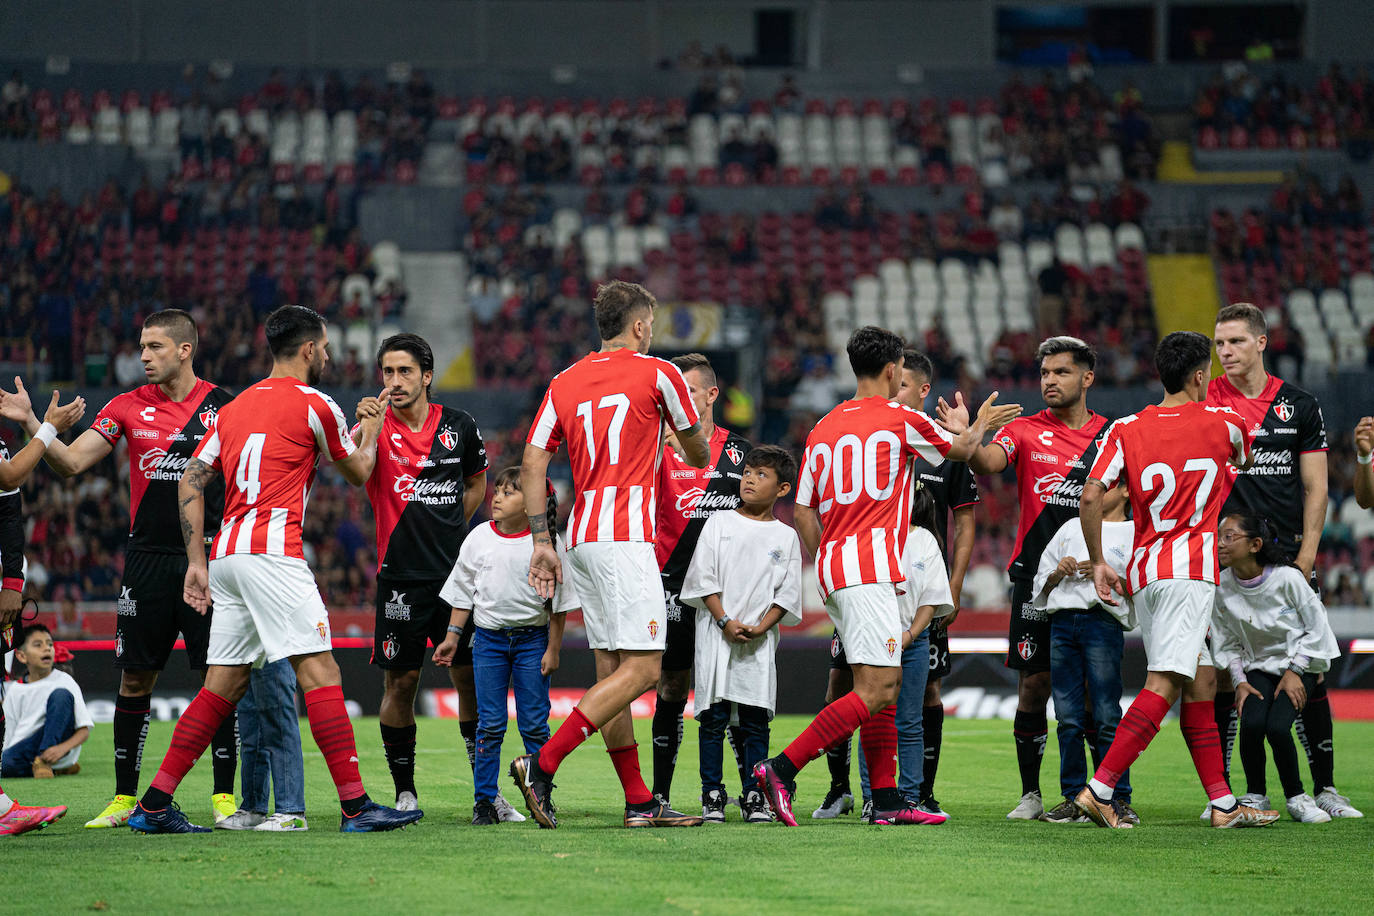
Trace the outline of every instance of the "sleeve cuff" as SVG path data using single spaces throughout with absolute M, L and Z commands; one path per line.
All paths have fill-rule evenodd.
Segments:
M 0 590 L 13 590 L 22 593 L 24 589 L 25 581 L 22 577 L 11 578 L 7 577 L 0 581 Z
M 1236 685 L 1248 682 L 1241 660 L 1237 659 L 1230 663 L 1229 668 L 1233 685 Z

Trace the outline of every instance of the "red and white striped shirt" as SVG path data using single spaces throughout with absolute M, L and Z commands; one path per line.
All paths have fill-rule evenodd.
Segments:
M 1171 407 L 1152 406 L 1113 423 L 1088 477 L 1111 489 L 1123 477 L 1128 481 L 1135 528 L 1132 558 L 1127 570 L 1127 591 L 1134 594 L 1149 583 L 1170 578 L 1218 583 L 1216 532 L 1226 491 L 1227 461 L 1245 462 L 1250 450 L 1250 437 L 1243 419 L 1229 408 L 1194 402 Z
M 655 488 L 662 451 L 662 425 L 665 420 L 678 432 L 694 426 L 699 419 L 681 371 L 670 362 L 625 349 L 591 353 L 553 378 L 526 441 L 531 445 L 554 453 L 566 438 L 576 495 L 566 534 L 569 549 L 585 542 L 631 541 L 652 542 L 655 536 L 656 502 Z
M 336 403 L 327 395 L 293 378 L 268 378 L 246 389 L 233 401 L 221 408 L 214 428 L 202 441 L 192 457 L 222 471 L 226 480 L 225 518 L 209 552 L 212 560 L 234 554 L 272 554 L 303 559 L 302 526 L 304 512 L 320 454 L 338 462 L 355 451 L 345 418 Z
M 822 597 L 837 589 L 859 584 L 898 583 L 904 581 L 901 558 L 908 532 L 913 493 L 912 457 L 919 454 L 933 465 L 941 465 L 952 444 L 951 437 L 925 414 L 876 396 L 843 402 L 818 422 L 808 437 L 796 504 L 818 510 L 823 531 L 816 561 Z

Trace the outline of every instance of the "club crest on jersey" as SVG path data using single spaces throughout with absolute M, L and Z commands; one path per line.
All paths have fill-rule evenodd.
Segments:
M 386 659 L 391 660 L 395 658 L 398 652 L 398 643 L 394 636 L 389 635 L 382 643 L 382 653 Z
M 1025 661 L 1029 661 L 1036 651 L 1036 643 L 1028 637 L 1020 640 L 1017 644 L 1017 651 L 1019 656 Z
M 329 638 L 327 624 L 322 620 L 317 622 L 315 628 L 322 641 L 327 643 Z
M 95 428 L 104 435 L 111 438 L 117 438 L 120 434 L 120 425 L 113 419 L 109 417 L 100 417 L 95 424 Z
M 1287 422 L 1294 416 L 1294 409 L 1290 402 L 1286 399 L 1281 399 L 1274 404 L 1272 410 L 1281 422 Z
M 651 639 L 655 639 L 659 628 L 659 624 L 655 619 L 651 619 L 648 624 L 647 627 L 648 632 Z
M 455 433 L 450 428 L 446 427 L 439 434 L 438 439 L 445 449 L 451 451 L 456 447 L 458 439 Z
M 743 454 L 741 450 L 732 445 L 726 448 L 725 453 L 731 462 L 732 464 L 739 465 L 743 459 Z
M 889 657 L 894 657 L 897 646 L 897 641 L 893 638 L 889 637 L 886 642 L 886 647 Z
M 213 429 L 215 425 L 217 417 L 217 412 L 215 408 L 211 407 L 199 412 L 198 416 L 198 420 L 207 431 Z

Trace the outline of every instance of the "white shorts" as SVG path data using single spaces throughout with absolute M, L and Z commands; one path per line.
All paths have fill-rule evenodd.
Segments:
M 327 611 L 310 568 L 303 559 L 265 554 L 234 554 L 209 561 L 209 581 L 213 605 L 207 663 L 213 665 L 238 665 L 274 662 L 284 658 L 331 650 L 331 634 Z
M 851 663 L 882 667 L 901 667 L 902 637 L 901 613 L 896 586 L 890 583 L 850 585 L 830 593 L 825 602 L 825 606 L 843 642 L 846 659 Z
M 612 651 L 623 650 L 664 650 L 666 641 L 666 600 L 653 544 L 645 542 L 586 542 L 569 549 L 564 576 L 569 578 L 582 606 L 586 635 L 590 648 Z
M 1138 615 L 1147 658 L 1147 670 L 1177 673 L 1192 679 L 1199 664 L 1211 665 L 1211 654 L 1205 643 L 1210 624 L 1216 590 L 1216 586 L 1208 582 L 1193 580 L 1167 579 L 1150 583 L 1132 596 L 1133 606 Z

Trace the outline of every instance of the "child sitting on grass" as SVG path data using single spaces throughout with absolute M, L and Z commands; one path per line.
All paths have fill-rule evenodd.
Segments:
M 727 799 L 722 775 L 724 735 L 733 715 L 737 718 L 744 747 L 738 749 L 744 774 L 752 774 L 753 766 L 768 757 L 769 723 L 775 710 L 777 625 L 801 622 L 801 547 L 796 531 L 773 516 L 775 501 L 791 491 L 798 466 L 791 453 L 775 445 L 751 448 L 745 459 L 740 485 L 741 506 L 713 514 L 705 523 L 679 595 L 683 603 L 697 608 L 694 715 L 700 727 L 699 746 L 703 820 L 707 823 L 724 823 Z M 772 817 L 762 793 L 750 777 L 746 777 L 740 803 L 746 822 L 770 822 Z
M 55 668 L 56 649 L 49 629 L 40 622 L 24 627 L 15 650 L 16 659 L 27 666 L 28 672 L 24 680 L 5 684 L 3 707 L 6 724 L 3 754 L 0 758 L 0 776 L 50 778 L 56 775 L 69 775 L 79 772 L 80 746 L 86 741 L 94 724 L 85 704 L 81 689 L 71 675 Z

